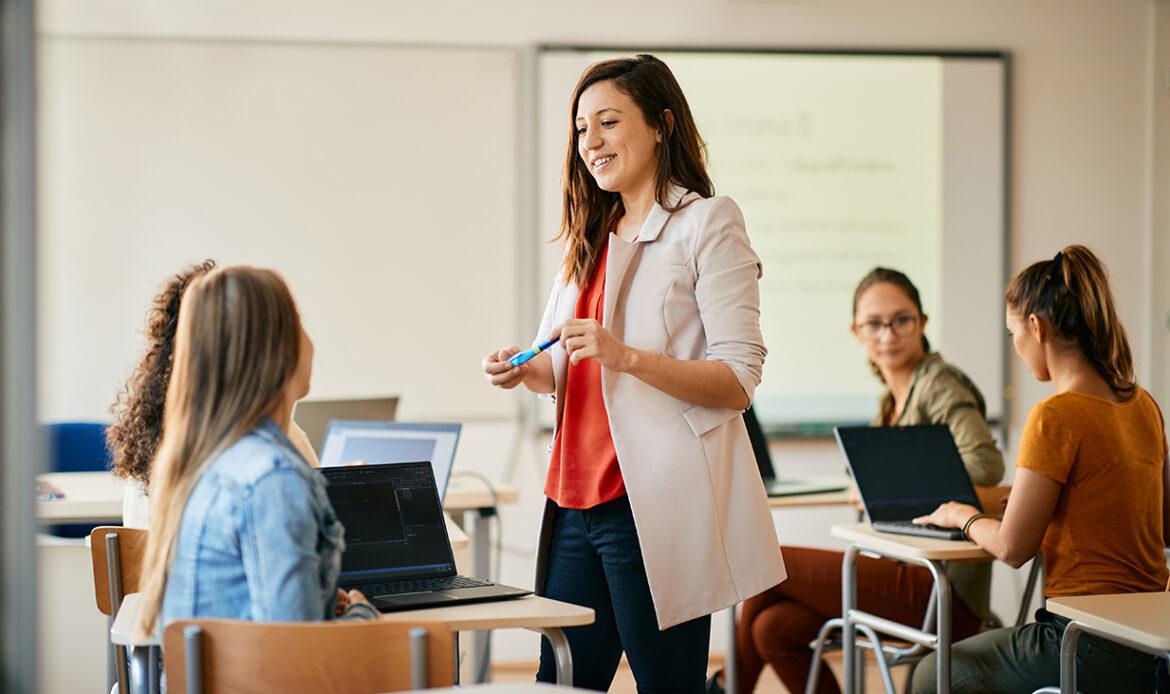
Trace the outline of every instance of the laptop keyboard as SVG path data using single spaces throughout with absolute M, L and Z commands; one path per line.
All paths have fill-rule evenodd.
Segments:
M 483 580 L 461 576 L 449 576 L 420 579 L 354 586 L 368 597 L 424 592 L 431 592 L 456 589 L 484 587 L 494 585 L 491 581 Z
M 924 525 L 918 525 L 909 520 L 900 520 L 898 521 L 874 521 L 872 525 L 873 529 L 882 532 L 910 535 L 952 540 L 963 540 L 962 531 L 957 528 L 946 528 L 932 524 Z

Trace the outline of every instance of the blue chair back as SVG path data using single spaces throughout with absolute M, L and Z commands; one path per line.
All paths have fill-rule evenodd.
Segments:
M 112 457 L 106 444 L 106 424 L 99 422 L 59 422 L 45 425 L 49 456 L 49 472 L 86 472 L 110 470 Z M 48 532 L 59 537 L 78 538 L 87 537 L 95 525 L 67 524 L 48 526 Z
M 59 422 L 46 425 L 50 455 L 50 472 L 77 472 L 100 471 L 109 469 L 112 461 L 111 455 L 106 445 L 106 424 L 99 422 Z

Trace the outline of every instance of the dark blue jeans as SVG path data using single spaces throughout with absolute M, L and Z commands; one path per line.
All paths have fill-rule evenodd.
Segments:
M 622 497 L 588 510 L 557 509 L 549 555 L 544 593 L 545 597 L 592 608 L 596 618 L 592 625 L 564 629 L 573 656 L 574 687 L 603 691 L 609 689 L 624 649 L 640 693 L 670 693 L 703 692 L 708 658 L 711 617 L 706 616 L 659 631 L 634 523 L 627 497 Z M 555 665 L 550 642 L 542 638 L 540 669 L 537 678 L 541 682 L 555 682 Z

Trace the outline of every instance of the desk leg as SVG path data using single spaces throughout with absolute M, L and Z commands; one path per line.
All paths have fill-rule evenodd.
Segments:
M 150 647 L 130 647 L 130 667 L 129 680 L 133 694 L 150 694 L 150 673 L 149 660 L 152 654 Z
M 937 694 L 949 694 L 951 681 L 951 659 L 952 633 L 951 588 L 944 563 L 939 561 L 929 561 L 927 565 L 933 576 L 936 589 L 937 629 L 936 634 L 938 638 L 937 653 Z
M 737 634 L 736 625 L 736 606 L 732 605 L 727 611 L 729 621 L 727 655 L 723 670 L 724 678 L 723 690 L 732 694 L 738 694 Z
M 458 631 L 453 631 L 453 653 L 454 663 L 455 685 L 460 687 L 461 683 L 461 661 L 460 656 L 459 633 Z
M 1075 621 L 1070 621 L 1065 628 L 1061 641 L 1060 658 L 1060 694 L 1075 694 L 1077 674 L 1076 669 L 1076 654 L 1081 631 L 1080 625 Z
M 474 577 L 489 580 L 491 571 L 491 518 L 495 509 L 484 508 L 468 511 L 473 515 L 471 540 Z M 473 682 L 477 684 L 483 683 L 490 679 L 487 667 L 490 662 L 490 641 L 491 631 L 473 631 L 471 647 Z
M 858 545 L 850 545 L 844 553 L 842 569 L 842 641 L 844 693 L 853 694 L 857 691 L 857 673 L 858 661 L 856 645 L 856 632 L 850 618 L 850 613 L 856 606 L 856 562 L 859 550 Z
M 553 649 L 557 672 L 557 685 L 572 686 L 573 682 L 573 667 L 572 656 L 568 641 L 561 629 L 556 627 L 549 628 L 537 628 L 533 629 L 549 639 Z

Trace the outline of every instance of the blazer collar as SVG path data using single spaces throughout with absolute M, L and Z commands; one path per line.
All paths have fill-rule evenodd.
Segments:
M 672 213 L 656 201 L 641 228 L 637 241 L 639 243 L 645 243 L 655 241 L 666 224 Z M 667 207 L 676 208 L 682 203 L 691 201 L 701 196 L 689 191 L 675 183 L 667 192 L 666 198 L 667 202 Z

